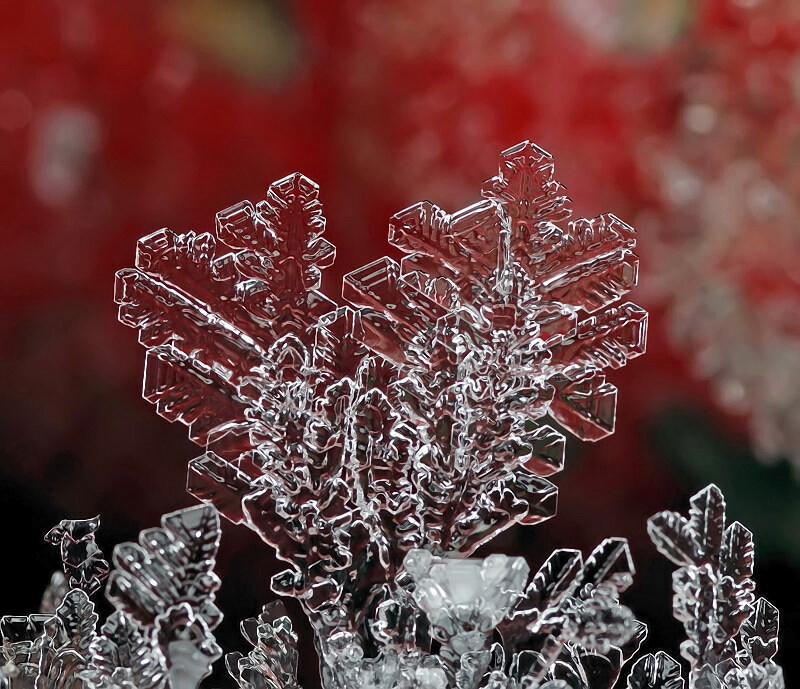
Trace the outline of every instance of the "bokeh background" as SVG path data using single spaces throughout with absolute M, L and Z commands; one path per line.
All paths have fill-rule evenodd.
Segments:
M 114 271 L 132 264 L 136 238 L 166 225 L 177 231 L 210 228 L 215 212 L 245 198 L 260 199 L 270 181 L 297 170 L 320 182 L 330 237 L 340 252 L 323 285 L 334 295 L 342 274 L 387 252 L 387 217 L 422 198 L 454 210 L 476 200 L 480 181 L 494 174 L 500 150 L 531 138 L 556 156 L 557 172 L 582 216 L 611 211 L 637 227 L 642 261 L 640 288 L 631 296 L 652 312 L 648 354 L 611 377 L 620 390 L 617 433 L 594 445 L 572 442 L 560 484 L 559 515 L 539 528 L 503 534 L 490 548 L 526 555 L 535 567 L 555 547 L 590 548 L 607 535 L 628 537 L 640 573 L 627 600 L 652 627 L 648 645 L 676 654 L 681 629 L 670 614 L 670 569 L 645 537 L 646 516 L 664 508 L 685 509 L 689 495 L 713 479 L 727 495 L 730 519 L 739 519 L 756 533 L 758 590 L 782 609 L 782 661 L 789 686 L 800 681 L 800 272 L 800 4 L 793 0 L 296 0 L 29 0 L 0 3 L 0 514 L 3 519 L 4 561 L 0 611 L 17 614 L 34 610 L 59 555 L 41 537 L 59 518 L 104 515 L 99 541 L 106 551 L 191 500 L 183 491 L 186 462 L 197 454 L 183 428 L 166 424 L 139 395 L 143 355 L 132 332 L 117 323 L 113 294 Z M 226 650 L 245 649 L 236 625 L 273 597 L 267 581 L 280 568 L 265 545 L 243 528 L 226 527 L 221 554 L 221 606 L 228 616 L 218 634 Z M 305 648 L 304 686 L 316 686 L 309 634 L 298 607 L 290 606 Z M 217 673 L 208 686 L 233 686 Z

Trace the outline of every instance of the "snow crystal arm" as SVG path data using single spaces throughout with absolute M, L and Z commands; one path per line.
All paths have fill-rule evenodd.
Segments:
M 91 655 L 87 668 L 80 675 L 91 689 L 165 689 L 194 689 L 210 672 L 212 663 L 222 655 L 211 633 L 222 617 L 214 602 L 214 595 L 220 583 L 213 570 L 220 534 L 219 517 L 213 508 L 202 505 L 164 515 L 161 528 L 146 529 L 140 533 L 139 542 L 120 544 L 115 548 L 113 561 L 117 568 L 111 574 L 106 594 L 117 609 L 105 622 L 99 635 L 91 643 Z
M 115 548 L 113 558 L 116 568 L 109 579 L 106 595 L 117 608 L 145 626 L 154 625 L 157 617 L 168 612 L 171 607 L 187 602 L 211 629 L 219 623 L 221 615 L 212 601 L 220 583 L 213 570 L 220 537 L 219 516 L 213 508 L 202 505 L 165 515 L 162 519 L 162 527 L 145 530 L 140 535 L 139 543 L 123 543 Z
M 254 206 L 246 201 L 218 214 L 216 235 L 190 233 L 181 236 L 164 229 L 140 240 L 136 268 L 118 272 L 116 297 L 122 322 L 140 330 L 140 342 L 150 350 L 144 393 L 164 417 L 192 426 L 191 439 L 205 446 L 211 437 L 246 425 L 247 409 L 257 402 L 248 396 L 247 385 L 267 365 L 269 346 L 288 332 L 304 332 L 335 305 L 317 291 L 322 269 L 331 264 L 336 251 L 321 235 L 325 228 L 316 184 L 301 175 L 292 175 L 271 185 L 266 201 Z
M 683 622 L 688 639 L 681 644 L 681 653 L 692 665 L 691 686 L 720 683 L 724 686 L 758 686 L 783 687 L 780 669 L 770 660 L 777 649 L 777 613 L 771 605 L 762 599 L 754 603 L 752 534 L 737 521 L 726 527 L 724 496 L 714 484 L 692 496 L 688 519 L 674 512 L 661 512 L 648 521 L 648 533 L 661 553 L 680 566 L 673 576 L 675 618 Z

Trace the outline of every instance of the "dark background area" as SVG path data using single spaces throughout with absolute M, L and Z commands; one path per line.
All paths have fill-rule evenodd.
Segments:
M 9 544 L 0 608 L 4 614 L 33 612 L 59 556 L 41 537 L 61 518 L 103 515 L 99 541 L 106 554 L 166 512 L 192 504 L 184 489 L 186 463 L 199 453 L 181 427 L 166 424 L 139 395 L 144 354 L 131 331 L 117 323 L 113 292 L 114 271 L 132 264 L 137 238 L 165 225 L 177 231 L 210 229 L 216 211 L 245 198 L 259 200 L 270 182 L 297 169 L 318 182 L 338 262 L 326 272 L 323 287 L 334 298 L 343 273 L 385 254 L 388 216 L 425 197 L 452 211 L 477 199 L 480 182 L 495 173 L 499 151 L 527 138 L 549 150 L 580 216 L 610 211 L 639 228 L 641 286 L 630 297 L 651 311 L 649 352 L 609 378 L 620 390 L 616 435 L 594 444 L 571 441 L 561 476 L 559 515 L 538 528 L 505 532 L 487 549 L 525 555 L 534 570 L 556 546 L 590 549 L 607 535 L 629 538 L 639 575 L 626 600 L 651 628 L 648 645 L 677 657 L 681 626 L 671 619 L 670 567 L 646 539 L 646 518 L 660 509 L 686 510 L 689 496 L 712 480 L 726 492 L 730 520 L 739 519 L 755 533 L 758 591 L 782 610 L 782 661 L 789 686 L 799 676 L 796 589 L 800 581 L 800 421 L 793 378 L 800 380 L 800 340 L 792 314 L 800 304 L 798 280 L 800 148 L 796 140 L 800 116 L 800 21 L 791 1 L 667 0 L 440 2 L 197 0 L 141 1 L 35 0 L 0 5 L 0 205 L 0 510 Z M 281 568 L 268 548 L 247 530 L 226 525 L 219 562 L 223 582 L 219 603 L 226 616 L 217 636 L 225 650 L 244 649 L 237 622 L 273 599 L 268 579 Z M 305 651 L 304 686 L 316 686 L 309 631 L 298 606 L 288 603 Z M 221 663 L 212 685 L 224 685 Z

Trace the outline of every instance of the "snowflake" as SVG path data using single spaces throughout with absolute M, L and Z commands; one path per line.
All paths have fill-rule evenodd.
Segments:
M 637 283 L 634 229 L 612 215 L 570 221 L 570 202 L 554 175 L 551 155 L 527 141 L 502 153 L 499 174 L 484 184 L 482 201 L 452 214 L 425 202 L 396 214 L 390 222 L 390 242 L 407 254 L 400 263 L 385 257 L 344 277 L 343 296 L 350 304 L 340 306 L 319 292 L 321 270 L 331 264 L 335 250 L 322 236 L 325 226 L 316 184 L 297 173 L 274 183 L 261 203 L 242 202 L 218 214 L 215 233 L 178 235 L 165 228 L 140 240 L 135 269 L 119 271 L 117 297 L 123 322 L 140 330 L 140 342 L 148 349 L 144 393 L 163 417 L 189 425 L 190 437 L 208 451 L 190 464 L 189 490 L 236 522 L 246 522 L 296 567 L 277 582 L 282 591 L 313 598 L 317 585 L 341 591 L 347 572 L 375 558 L 391 570 L 411 547 L 466 554 L 512 523 L 534 524 L 554 514 L 556 489 L 546 478 L 563 467 L 564 436 L 544 420 L 547 415 L 583 439 L 598 440 L 613 431 L 616 391 L 602 373 L 644 352 L 647 316 L 637 305 L 616 302 Z

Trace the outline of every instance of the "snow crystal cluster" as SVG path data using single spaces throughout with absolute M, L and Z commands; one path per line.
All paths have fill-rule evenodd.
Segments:
M 222 616 L 213 599 L 221 583 L 212 570 L 220 537 L 219 515 L 256 531 L 288 566 L 271 580 L 274 593 L 299 599 L 313 627 L 325 689 L 677 689 L 684 686 L 679 663 L 663 653 L 636 657 L 647 629 L 619 599 L 635 573 L 625 540 L 607 538 L 585 558 L 578 550 L 556 550 L 533 576 L 520 557 L 470 558 L 476 549 L 513 524 L 534 525 L 554 516 L 557 490 L 550 479 L 564 463 L 563 428 L 588 441 L 613 433 L 616 391 L 603 374 L 645 351 L 647 316 L 641 308 L 619 300 L 637 283 L 634 229 L 613 215 L 570 220 L 570 202 L 554 175 L 551 155 L 527 141 L 502 153 L 499 173 L 483 185 L 481 201 L 452 214 L 426 201 L 391 218 L 389 241 L 404 254 L 403 260 L 381 259 L 345 275 L 340 302 L 320 292 L 322 270 L 334 260 L 315 183 L 298 173 L 276 181 L 260 203 L 242 202 L 218 214 L 214 232 L 178 234 L 166 228 L 139 240 L 135 267 L 118 273 L 116 294 L 122 322 L 137 329 L 147 352 L 144 395 L 164 418 L 185 424 L 204 453 L 189 463 L 188 491 L 205 504 L 164 516 L 161 527 L 142 531 L 138 542 L 117 545 L 105 594 L 116 610 L 99 628 L 92 598 L 111 568 L 94 542 L 97 520 L 64 521 L 47 535 L 61 550 L 66 577 L 55 575 L 39 614 L 0 621 L 5 659 L 0 682 L 11 688 L 194 689 L 222 654 L 212 635 Z M 659 550 L 676 564 L 674 612 L 687 631 L 681 654 L 690 664 L 689 686 L 699 689 L 778 689 L 784 686 L 775 655 L 779 615 L 771 604 L 754 596 L 752 536 L 737 521 L 726 527 L 723 495 L 712 485 L 693 498 L 688 518 L 668 511 L 652 517 L 648 529 Z M 241 689 L 297 689 L 297 637 L 280 603 L 271 603 L 241 626 L 252 651 L 226 655 L 228 671 Z

